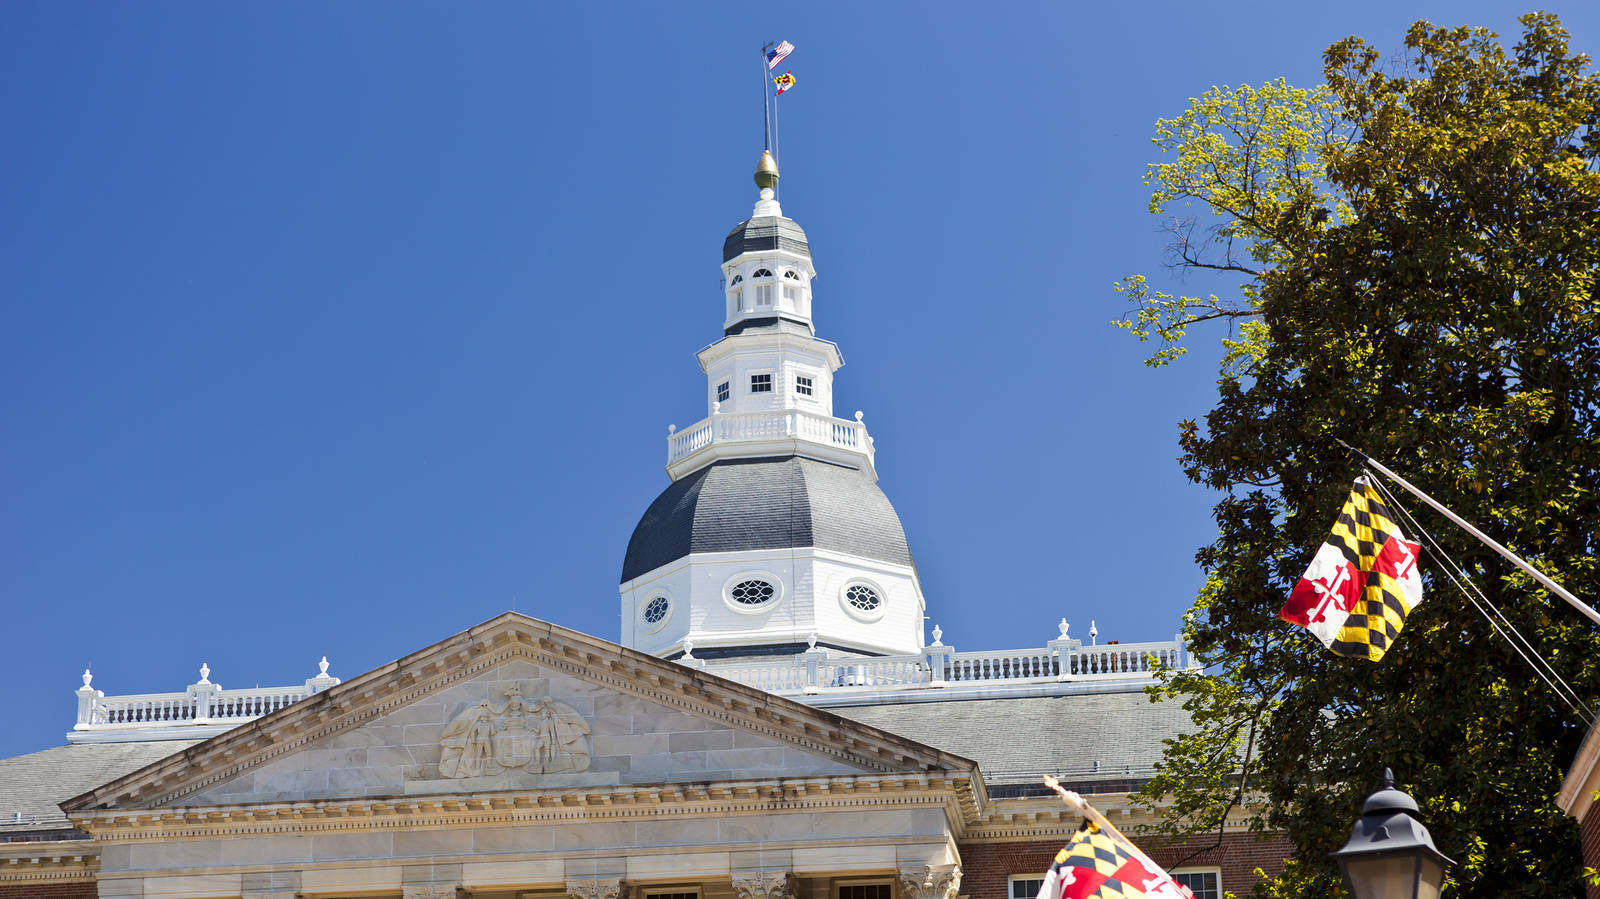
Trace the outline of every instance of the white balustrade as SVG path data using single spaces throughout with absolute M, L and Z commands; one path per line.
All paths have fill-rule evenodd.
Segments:
M 159 739 L 159 729 L 195 728 L 220 730 L 253 720 L 284 708 L 339 683 L 340 679 L 327 675 L 327 661 L 324 657 L 319 666 L 319 674 L 296 686 L 237 689 L 225 689 L 209 680 L 210 668 L 202 665 L 201 680 L 181 692 L 106 696 L 91 686 L 92 675 L 85 670 L 83 687 L 78 690 L 78 718 L 72 739 L 87 739 L 95 733 L 113 737 L 118 733 L 137 731 Z
M 928 646 L 918 655 L 875 657 L 834 657 L 815 651 L 763 661 L 704 662 L 704 671 L 772 693 L 788 695 L 879 692 L 981 685 L 999 686 L 1084 681 L 1152 682 L 1157 663 L 1180 669 L 1189 664 L 1184 644 L 1179 640 L 1082 647 L 1076 640 L 1060 640 L 1045 648 L 960 653 L 940 643 Z
M 796 409 L 747 413 L 718 413 L 683 430 L 668 434 L 668 465 L 715 443 L 730 442 L 750 442 L 794 438 L 864 454 L 870 459 L 874 454 L 871 440 L 867 436 L 864 424 Z

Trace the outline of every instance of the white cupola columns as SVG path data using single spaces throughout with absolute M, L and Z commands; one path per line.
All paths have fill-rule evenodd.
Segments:
M 814 334 L 811 305 L 811 285 L 816 275 L 810 256 L 786 250 L 770 250 L 763 252 L 746 252 L 723 264 L 725 303 L 724 330 L 733 329 L 739 322 L 777 317 L 803 324 Z

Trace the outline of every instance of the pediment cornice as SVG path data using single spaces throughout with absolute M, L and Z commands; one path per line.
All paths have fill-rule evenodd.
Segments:
M 667 708 L 694 714 L 877 774 L 916 772 L 960 775 L 967 784 L 964 817 L 977 814 L 984 798 L 974 762 L 815 708 L 516 613 L 506 614 L 193 747 L 62 803 L 69 816 L 100 819 L 89 813 L 101 810 L 160 809 L 325 738 L 359 726 L 428 695 L 516 658 L 647 699 Z
M 705 817 L 718 818 L 786 812 L 869 811 L 920 807 L 943 808 L 953 822 L 975 819 L 969 782 L 964 775 L 904 773 L 775 781 L 752 781 L 575 791 L 514 791 L 468 796 L 399 797 L 382 800 L 301 802 L 143 810 L 105 809 L 74 813 L 73 822 L 99 841 L 131 841 L 403 828 L 430 828 L 583 823 Z

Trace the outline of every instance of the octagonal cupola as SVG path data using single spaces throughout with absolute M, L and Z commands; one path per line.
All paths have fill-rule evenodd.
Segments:
M 723 329 L 730 334 L 744 322 L 774 319 L 799 324 L 814 334 L 811 315 L 811 283 L 816 274 L 805 232 L 791 219 L 784 217 L 775 193 L 779 175 L 770 152 L 764 152 L 755 175 L 760 194 L 750 218 L 735 226 L 724 241 L 722 265 L 726 308 Z
M 670 658 L 692 649 L 697 658 L 734 658 L 817 650 L 848 655 L 900 655 L 921 650 L 924 601 L 901 521 L 877 482 L 875 451 L 861 412 L 839 419 L 833 409 L 833 378 L 844 362 L 836 344 L 815 336 L 812 318 L 813 263 L 806 233 L 780 209 L 775 193 L 779 173 L 770 153 L 763 153 L 756 175 L 759 198 L 750 217 L 733 228 L 723 245 L 724 302 L 723 337 L 696 354 L 706 378 L 706 418 L 685 428 L 669 427 L 667 472 L 672 482 L 645 511 L 628 544 L 620 583 L 623 645 Z

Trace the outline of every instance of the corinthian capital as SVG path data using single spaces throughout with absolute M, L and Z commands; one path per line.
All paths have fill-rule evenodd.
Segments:
M 602 879 L 597 878 L 588 880 L 566 880 L 566 891 L 570 899 L 619 899 L 623 882 L 617 878 Z
M 962 873 L 959 867 L 953 865 L 936 867 L 924 866 L 917 868 L 904 868 L 900 870 L 900 880 L 909 899 L 953 899 L 959 887 Z
M 793 899 L 795 891 L 794 877 L 788 872 L 753 872 L 734 874 L 731 881 L 739 899 Z

